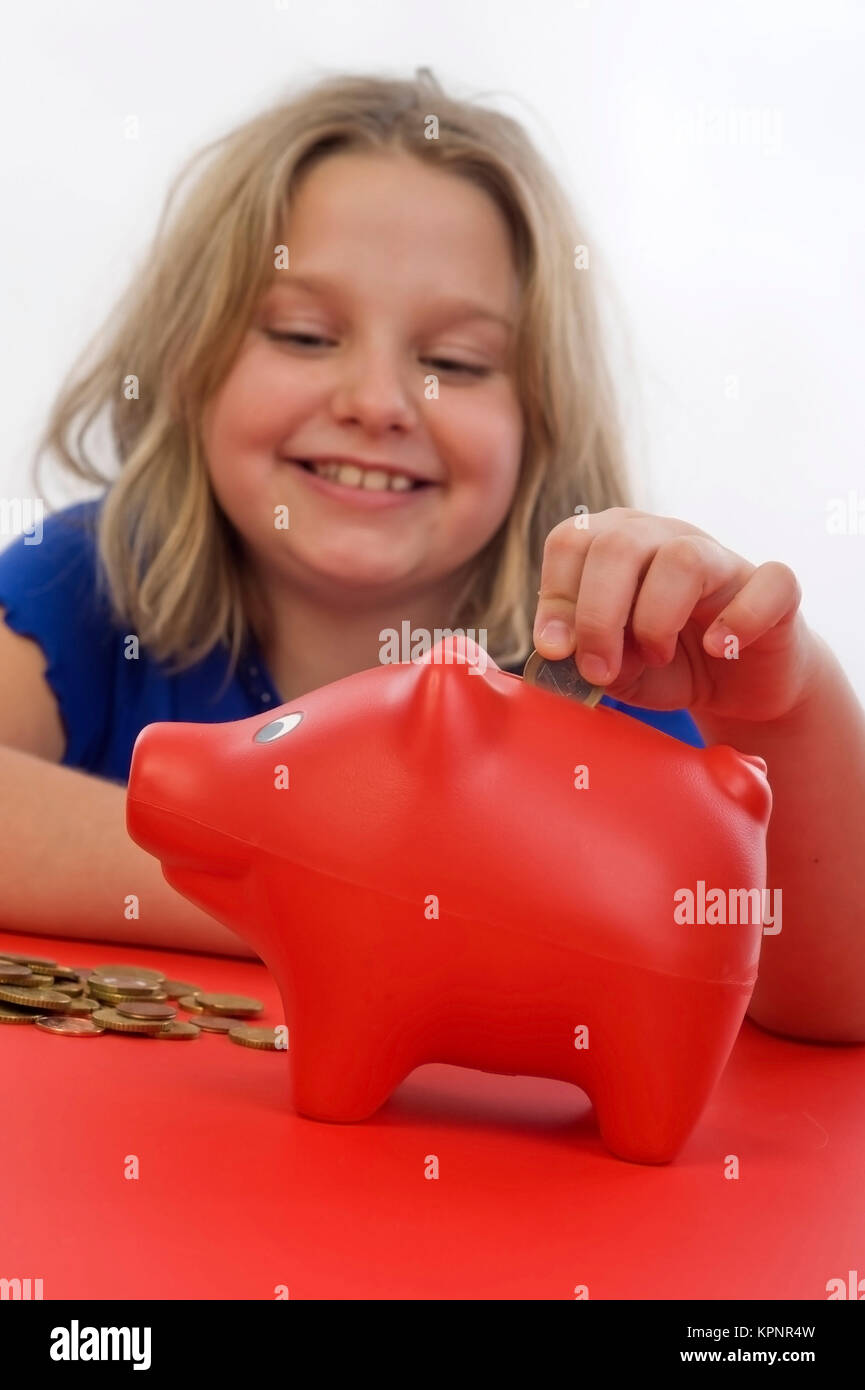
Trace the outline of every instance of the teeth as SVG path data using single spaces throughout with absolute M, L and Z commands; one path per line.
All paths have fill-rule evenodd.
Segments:
M 311 468 L 318 475 L 346 486 L 374 490 L 406 491 L 414 486 L 413 480 L 406 475 L 392 474 L 380 469 L 363 469 L 357 465 L 343 464 L 336 461 L 310 461 Z

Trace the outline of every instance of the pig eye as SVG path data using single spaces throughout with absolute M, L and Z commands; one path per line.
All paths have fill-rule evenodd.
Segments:
M 304 716 L 300 711 L 275 719 L 260 729 L 255 733 L 253 741 L 268 743 L 280 738 L 297 727 Z

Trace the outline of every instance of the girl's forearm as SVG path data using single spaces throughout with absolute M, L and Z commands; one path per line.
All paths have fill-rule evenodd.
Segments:
M 125 825 L 126 787 L 0 745 L 0 928 L 19 932 L 257 958 L 239 937 L 175 892 L 164 879 L 159 862 L 129 839 Z M 128 895 L 138 899 L 138 919 L 125 916 Z
M 865 914 L 863 910 L 863 868 L 865 864 L 865 713 L 832 650 L 817 636 L 822 655 L 810 694 L 788 717 L 767 723 L 722 720 L 693 711 L 693 716 L 707 744 L 725 743 L 765 758 L 773 794 L 773 808 L 767 836 L 767 888 L 781 891 L 783 929 L 776 935 L 764 934 L 758 980 L 748 1013 L 755 1022 L 773 1031 L 808 1040 L 865 1042 Z

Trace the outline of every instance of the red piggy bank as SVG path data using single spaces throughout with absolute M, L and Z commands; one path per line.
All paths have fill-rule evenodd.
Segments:
M 741 903 L 762 903 L 771 797 L 764 762 L 724 745 L 697 750 L 612 708 L 586 708 L 502 671 L 469 639 L 449 636 L 422 660 L 361 671 L 263 715 L 222 724 L 160 722 L 143 728 L 135 744 L 128 787 L 127 826 L 134 841 L 161 860 L 168 884 L 250 942 L 278 982 L 289 1027 L 292 1099 L 298 1113 L 318 1121 L 359 1121 L 371 1116 L 417 1065 L 432 1062 L 571 1081 L 589 1094 L 604 1145 L 620 1159 L 661 1164 L 674 1158 L 696 1123 L 733 1047 L 755 984 L 762 930 L 762 912 L 721 914 L 721 921 L 682 921 L 681 896 L 719 889 Z

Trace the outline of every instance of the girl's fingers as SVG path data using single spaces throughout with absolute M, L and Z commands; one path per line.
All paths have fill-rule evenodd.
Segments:
M 539 601 L 533 627 L 534 646 L 545 657 L 559 659 L 574 652 L 576 644 L 575 617 L 586 558 L 604 538 L 626 537 L 622 549 L 631 556 L 634 542 L 627 538 L 642 533 L 644 555 L 649 553 L 657 543 L 659 526 L 681 524 L 644 514 L 630 508 L 611 508 L 586 518 L 588 524 L 576 526 L 573 518 L 568 518 L 553 528 L 546 539 L 542 562 Z M 622 606 L 621 598 L 612 607 L 617 614 Z M 622 624 L 626 621 L 630 600 Z
M 591 518 L 591 529 L 574 527 L 571 518 L 551 530 L 544 549 L 538 607 L 533 630 L 534 647 L 553 660 L 574 652 L 581 674 L 594 684 L 612 684 L 621 674 L 624 634 L 643 578 L 659 548 L 676 540 L 701 540 L 714 548 L 712 555 L 728 554 L 702 532 L 673 518 L 662 518 L 628 509 L 614 508 Z M 684 570 L 690 573 L 700 553 L 682 546 Z
M 569 518 L 552 529 L 545 541 L 540 578 L 539 600 L 533 627 L 533 640 L 535 648 L 546 658 L 561 659 L 574 651 L 573 627 L 575 606 L 585 554 L 598 532 L 574 528 L 573 519 Z
M 606 531 L 595 538 L 584 558 L 574 618 L 575 656 L 580 672 L 587 681 L 597 685 L 612 683 L 619 675 L 622 664 L 624 634 L 642 573 L 650 561 L 657 542 L 656 528 L 651 523 Z
M 612 684 L 621 675 L 625 633 L 629 625 L 635 653 L 649 665 L 662 666 L 673 660 L 679 635 L 701 603 L 733 595 L 704 636 L 704 648 L 710 655 L 723 655 L 725 638 L 734 633 L 742 648 L 797 607 L 802 593 L 790 568 L 774 561 L 757 568 L 742 582 L 747 563 L 703 532 L 675 520 L 614 508 L 591 519 L 593 529 L 574 527 L 570 518 L 551 530 L 545 545 L 538 604 L 533 631 L 535 647 L 552 660 L 573 653 L 583 677 L 595 684 Z
M 736 654 L 795 611 L 801 602 L 802 591 L 794 572 L 782 562 L 770 561 L 759 566 L 707 629 L 703 636 L 703 647 L 710 656 L 724 656 L 727 650 L 726 640 L 732 635 L 736 640 Z
M 642 583 L 631 621 L 633 634 L 648 665 L 661 666 L 672 661 L 679 635 L 700 601 L 726 588 L 734 593 L 742 567 L 742 560 L 709 537 L 701 535 L 681 535 L 660 543 Z

